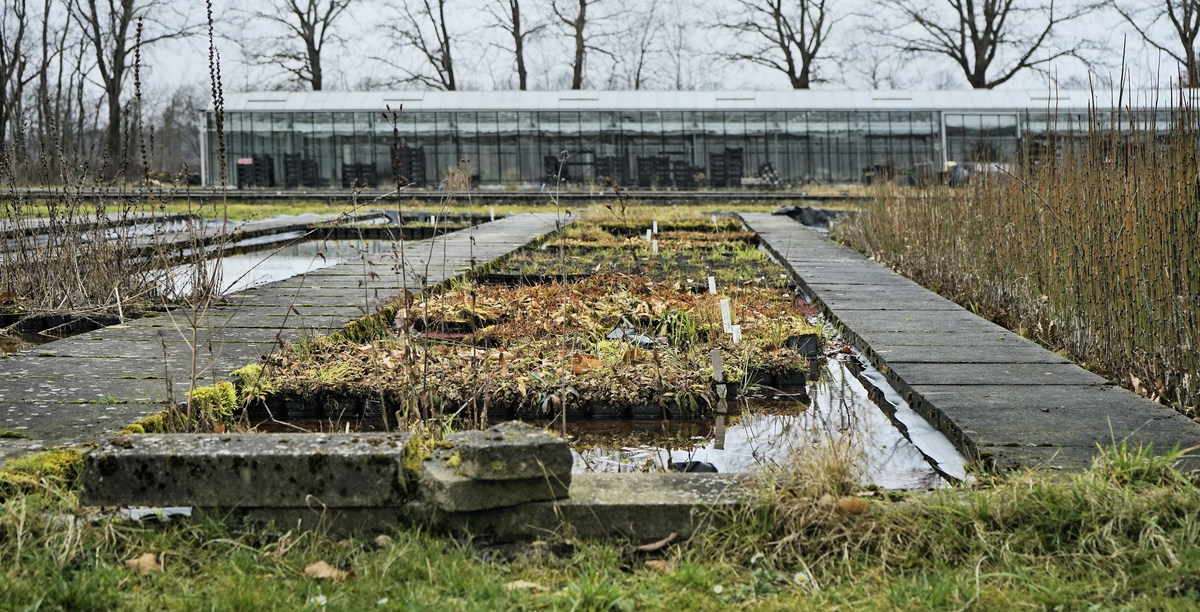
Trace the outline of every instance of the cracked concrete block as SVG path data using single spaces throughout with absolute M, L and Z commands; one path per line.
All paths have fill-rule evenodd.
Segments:
M 569 471 L 558 475 L 540 476 L 533 478 L 509 480 L 477 480 L 461 474 L 454 465 L 452 452 L 444 452 L 423 463 L 419 487 L 421 497 L 445 512 L 467 512 L 515 506 L 531 502 L 549 501 L 567 497 L 571 479 Z
M 573 461 L 569 446 L 565 440 L 552 435 L 540 428 L 514 421 L 500 424 L 486 430 L 461 432 L 448 436 L 446 441 L 453 445 L 457 456 L 457 473 L 466 477 L 479 480 L 508 480 L 543 479 L 554 476 L 561 477 L 570 473 Z

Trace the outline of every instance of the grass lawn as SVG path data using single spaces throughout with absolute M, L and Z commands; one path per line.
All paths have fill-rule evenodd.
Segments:
M 39 463 L 14 461 L 0 474 L 0 609 L 347 609 L 568 609 L 572 610 L 817 609 L 1196 609 L 1200 604 L 1200 488 L 1161 459 L 1130 449 L 1109 449 L 1094 469 L 1079 475 L 1022 473 L 941 492 L 863 495 L 868 504 L 862 514 L 843 513 L 814 480 L 796 481 L 782 475 L 740 511 L 721 518 L 700 535 L 653 553 L 635 553 L 625 541 L 580 541 L 564 533 L 516 546 L 495 546 L 479 538 L 439 536 L 416 529 L 346 539 L 279 528 L 246 528 L 217 521 L 165 524 L 128 522 L 77 506 L 77 463 L 60 462 L 54 471 Z M 337 579 L 306 576 L 306 569 L 323 560 Z

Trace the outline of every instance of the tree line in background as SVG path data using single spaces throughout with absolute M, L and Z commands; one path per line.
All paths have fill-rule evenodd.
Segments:
M 1025 72 L 1044 71 L 1064 59 L 1076 59 L 1088 75 L 1103 74 L 1125 50 L 1090 34 L 1085 22 L 1125 24 L 1148 48 L 1178 64 L 1178 84 L 1200 87 L 1200 61 L 1196 53 L 1200 24 L 1200 0 L 615 0 L 266 0 L 230 6 L 216 24 L 238 56 L 232 65 L 255 77 L 243 79 L 247 89 L 315 90 L 336 89 L 720 89 L 725 67 L 755 67 L 763 73 L 762 87 L 854 86 L 880 89 L 930 87 L 929 70 L 937 71 L 933 88 L 949 88 L 963 82 L 974 88 L 994 88 Z M 200 83 L 148 94 L 137 86 L 139 57 L 168 41 L 200 38 L 207 23 L 186 4 L 166 0 L 6 0 L 0 19 L 0 133 L 4 141 L 3 163 L 62 180 L 67 172 L 113 178 L 144 143 L 149 166 L 168 173 L 197 172 L 200 150 L 198 116 L 209 101 L 208 86 Z M 1075 77 L 1066 87 L 1088 87 L 1091 77 Z

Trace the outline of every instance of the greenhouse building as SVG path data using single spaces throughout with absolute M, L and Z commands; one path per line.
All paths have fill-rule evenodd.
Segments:
M 1111 101 L 1096 101 L 1090 92 L 970 91 L 901 92 L 891 91 L 805 91 L 687 92 L 550 91 L 544 92 L 257 92 L 226 95 L 223 116 L 225 164 L 228 185 L 246 188 L 386 186 L 397 181 L 414 187 L 436 189 L 450 176 L 468 177 L 480 188 L 533 188 L 554 183 L 606 185 L 608 181 L 634 189 L 690 189 L 716 187 L 784 186 L 856 182 L 873 177 L 914 176 L 942 171 L 956 163 L 1000 162 L 1012 159 L 1023 139 L 1044 135 L 1050 126 L 1073 129 L 1088 125 L 1089 107 L 1112 108 Z M 208 186 L 221 183 L 216 117 L 210 108 L 203 121 L 203 180 Z M 1110 113 L 1092 115 L 1103 124 Z

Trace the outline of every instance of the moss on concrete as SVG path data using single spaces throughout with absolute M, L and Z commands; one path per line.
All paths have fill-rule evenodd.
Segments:
M 73 488 L 78 481 L 83 469 L 83 455 L 79 450 L 67 448 L 58 448 L 9 460 L 0 471 L 0 500 L 20 492 L 31 492 L 45 485 L 50 486 Z

